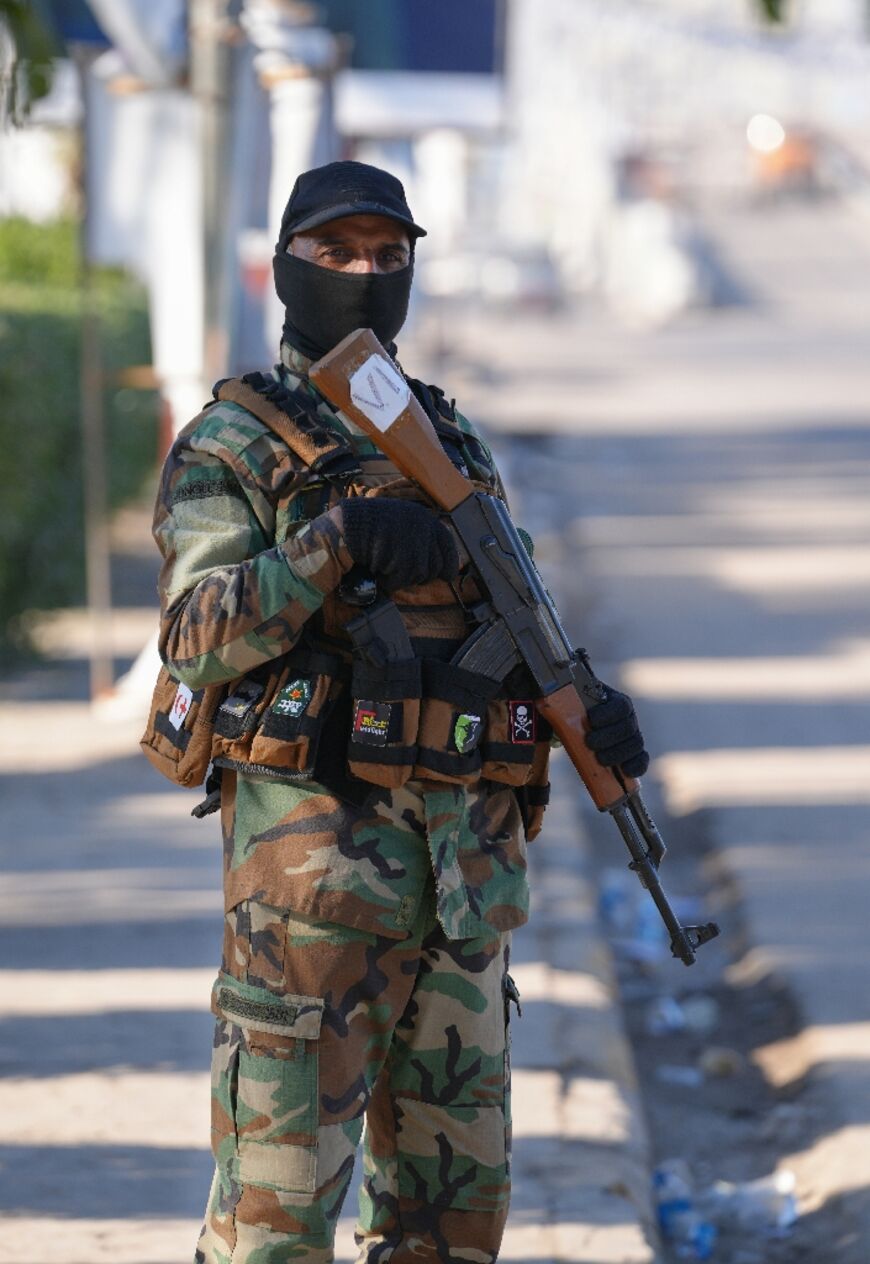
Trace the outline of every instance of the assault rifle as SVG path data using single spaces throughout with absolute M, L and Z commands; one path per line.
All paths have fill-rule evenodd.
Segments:
M 669 904 L 657 873 L 667 848 L 641 797 L 639 781 L 602 766 L 586 744 L 587 708 L 605 699 L 606 689 L 571 646 L 554 605 L 503 504 L 498 498 L 479 492 L 448 457 L 429 418 L 398 369 L 370 329 L 360 329 L 348 336 L 310 368 L 309 376 L 323 395 L 355 422 L 404 475 L 418 484 L 438 507 L 447 512 L 487 596 L 474 611 L 479 624 L 452 660 L 456 665 L 500 681 L 519 663 L 524 663 L 537 687 L 536 709 L 553 728 L 598 809 L 612 815 L 631 855 L 630 866 L 650 893 L 670 935 L 671 953 L 690 966 L 698 948 L 720 933 L 717 924 L 683 926 Z

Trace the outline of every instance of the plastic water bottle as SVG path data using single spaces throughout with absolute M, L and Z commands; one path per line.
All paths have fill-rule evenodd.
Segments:
M 657 1166 L 653 1174 L 653 1185 L 659 1225 L 665 1239 L 672 1244 L 678 1258 L 703 1261 L 711 1258 L 717 1235 L 716 1227 L 701 1215 L 695 1205 L 691 1178 L 687 1164 L 682 1160 L 669 1160 Z
M 784 1236 L 794 1224 L 799 1214 L 796 1192 L 796 1179 L 793 1171 L 782 1169 L 769 1176 L 740 1184 L 720 1181 L 704 1194 L 701 1201 L 705 1211 L 722 1223 L 732 1223 L 761 1235 L 773 1237 Z

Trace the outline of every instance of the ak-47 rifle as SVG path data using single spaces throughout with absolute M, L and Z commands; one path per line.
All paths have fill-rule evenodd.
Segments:
M 417 483 L 438 507 L 447 512 L 487 596 L 474 611 L 479 625 L 453 658 L 456 665 L 500 681 L 519 663 L 524 663 L 537 686 L 536 708 L 556 733 L 598 809 L 612 815 L 631 855 L 630 866 L 650 893 L 669 932 L 672 954 L 690 966 L 697 949 L 719 933 L 716 923 L 683 927 L 669 904 L 656 872 L 667 849 L 643 801 L 638 781 L 601 765 L 586 743 L 587 708 L 604 699 L 607 690 L 570 646 L 556 609 L 503 504 L 498 498 L 478 492 L 447 456 L 430 421 L 402 375 L 370 329 L 361 329 L 348 336 L 308 370 L 319 391 L 358 425 L 405 476 Z

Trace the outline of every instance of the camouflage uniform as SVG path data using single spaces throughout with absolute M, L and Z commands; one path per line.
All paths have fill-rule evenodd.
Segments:
M 213 1073 L 213 1147 L 218 1164 L 197 1260 L 246 1264 L 331 1260 L 332 1237 L 365 1116 L 365 1183 L 358 1234 L 362 1260 L 495 1260 L 507 1211 L 509 1114 L 506 1024 L 508 933 L 527 918 L 525 841 L 515 794 L 508 785 L 411 780 L 397 789 L 377 788 L 367 805 L 358 808 L 319 784 L 270 781 L 241 773 L 225 773 L 222 799 L 227 927 L 223 966 L 212 1001 L 217 1023 Z M 163 554 L 161 652 L 171 671 L 192 688 L 235 678 L 289 651 L 352 564 L 336 521 L 321 512 L 307 522 L 302 489 L 309 471 L 265 425 L 236 404 L 220 402 L 183 430 L 167 460 L 155 517 L 155 536 Z M 284 345 L 277 377 L 311 392 L 323 423 L 350 436 L 358 452 L 375 449 L 307 383 L 304 358 Z M 409 589 L 395 596 L 412 633 L 430 618 Z M 445 583 L 445 610 L 456 601 Z

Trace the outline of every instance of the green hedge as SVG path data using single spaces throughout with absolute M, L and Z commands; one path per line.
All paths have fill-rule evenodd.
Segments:
M 84 599 L 84 561 L 80 381 L 81 296 L 77 285 L 78 267 L 77 226 L 70 221 L 42 227 L 20 219 L 0 220 L 0 642 L 7 651 L 16 641 L 16 617 L 25 609 L 80 604 Z M 150 362 L 147 308 L 143 289 L 118 271 L 100 270 L 94 289 L 101 331 L 110 502 L 116 507 L 137 493 L 157 461 L 157 395 L 119 386 L 117 373 L 125 367 Z

